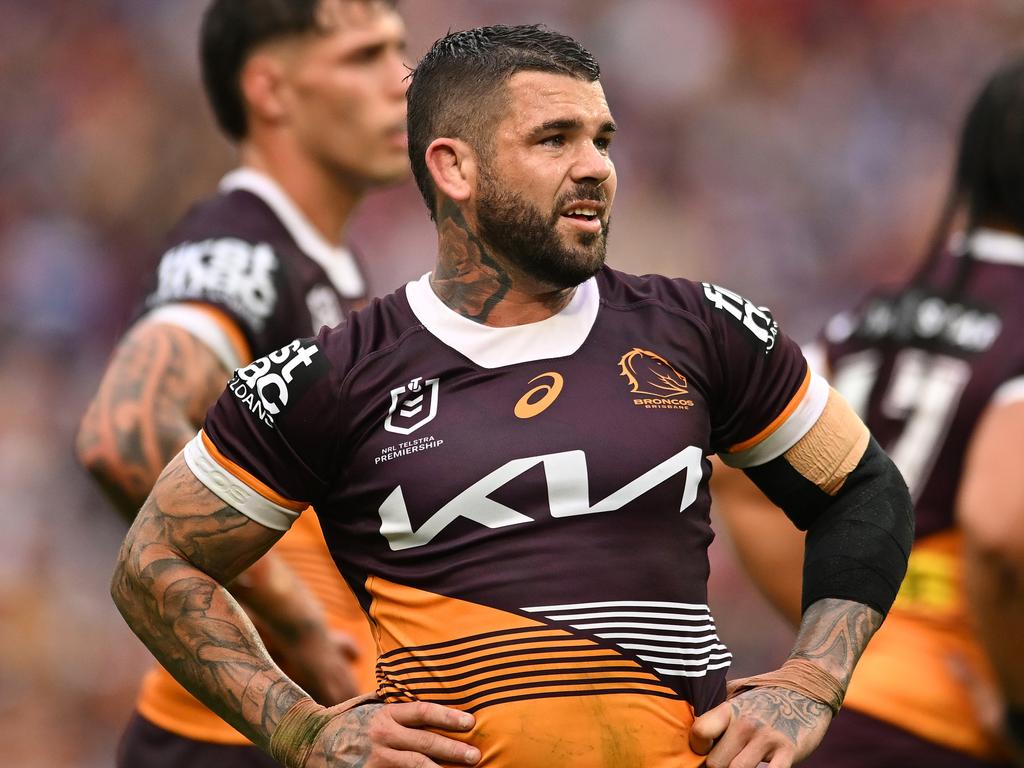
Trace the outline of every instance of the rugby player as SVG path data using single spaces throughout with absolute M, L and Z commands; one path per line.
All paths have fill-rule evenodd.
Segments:
M 812 751 L 838 709 L 857 657 L 884 617 L 903 577 L 913 526 L 907 489 L 894 466 L 764 309 L 715 284 L 622 274 L 603 265 L 617 176 L 610 156 L 615 130 L 594 57 L 572 38 L 543 28 L 494 26 L 453 33 L 437 42 L 415 70 L 407 97 L 412 168 L 439 233 L 435 271 L 353 315 L 346 326 L 292 343 L 238 371 L 195 437 L 162 474 L 125 540 L 111 587 L 115 602 L 137 634 L 183 684 L 286 766 L 486 766 L 606 768 L 789 765 Z M 377 693 L 330 708 L 319 706 L 277 668 L 222 585 L 272 545 L 305 505 L 313 503 L 335 560 L 370 617 L 379 648 Z M 709 526 L 708 457 L 717 451 L 750 473 L 810 534 L 803 624 L 792 657 L 777 671 L 725 685 L 731 655 L 718 638 L 707 600 Z
M 985 649 L 995 663 L 1007 701 L 1004 738 L 1023 750 L 1024 690 L 1018 644 L 1024 633 L 1024 479 L 1019 466 L 1019 436 L 1024 433 L 1024 344 L 1020 298 L 1024 287 L 1024 61 L 1018 61 L 994 74 L 972 105 L 962 131 L 951 193 L 926 264 L 904 285 L 876 290 L 859 308 L 834 317 L 810 355 L 860 414 L 902 471 L 915 501 L 916 531 L 908 572 L 888 619 L 863 656 L 851 683 L 844 709 L 817 752 L 804 765 L 826 768 L 894 768 L 908 766 L 979 768 L 1008 764 L 996 717 L 986 714 L 986 690 L 993 684 Z M 795 622 L 799 619 L 802 540 L 736 473 L 716 473 L 715 497 L 747 567 L 770 600 Z M 953 221 L 963 222 L 963 230 L 949 241 Z M 979 634 L 972 625 L 972 612 L 977 614 Z
M 343 244 L 343 233 L 356 205 L 368 190 L 406 178 L 404 26 L 392 3 L 381 0 L 216 0 L 207 8 L 201 31 L 201 60 L 204 86 L 222 131 L 239 146 L 240 166 L 222 180 L 217 195 L 195 206 L 171 233 L 143 314 L 120 342 L 79 431 L 79 457 L 130 516 L 135 513 L 165 465 L 192 436 L 234 370 L 298 337 L 341 323 L 351 310 L 366 303 L 367 286 L 356 258 Z M 364 616 L 332 563 L 313 513 L 306 513 L 273 552 L 232 583 L 232 591 L 257 620 L 277 659 L 320 701 L 332 704 L 374 687 L 374 643 Z M 136 712 L 121 743 L 118 763 L 125 768 L 259 766 L 277 764 L 179 686 L 161 666 L 145 677 Z

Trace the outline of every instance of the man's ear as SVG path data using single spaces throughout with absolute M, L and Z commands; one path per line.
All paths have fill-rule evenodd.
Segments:
M 251 56 L 245 63 L 240 74 L 240 86 L 246 109 L 253 120 L 265 123 L 276 124 L 282 122 L 287 113 L 284 91 L 284 64 L 279 57 L 266 52 L 260 52 Z
M 450 138 L 437 138 L 426 148 L 425 159 L 427 168 L 440 195 L 448 198 L 457 203 L 464 203 L 470 198 L 476 186 L 478 167 L 475 154 L 469 145 L 462 140 Z

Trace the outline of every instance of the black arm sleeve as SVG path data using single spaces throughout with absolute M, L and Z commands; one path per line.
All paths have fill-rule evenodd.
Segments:
M 839 598 L 863 603 L 886 615 L 893 602 L 905 575 L 914 533 L 912 504 L 906 484 L 896 467 L 872 438 L 857 467 L 850 473 L 838 495 L 829 496 L 795 470 L 783 456 L 745 471 L 755 484 L 803 530 L 807 531 L 804 563 L 802 609 L 823 598 Z

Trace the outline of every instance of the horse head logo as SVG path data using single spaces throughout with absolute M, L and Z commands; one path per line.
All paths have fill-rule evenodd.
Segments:
M 679 373 L 669 362 L 659 355 L 651 351 L 635 348 L 622 356 L 619 362 L 620 375 L 627 377 L 632 393 L 668 399 L 688 394 L 688 385 L 686 377 Z

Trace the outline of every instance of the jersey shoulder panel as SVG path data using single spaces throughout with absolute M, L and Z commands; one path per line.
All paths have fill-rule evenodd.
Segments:
M 359 399 L 350 396 L 350 380 L 365 361 L 388 352 L 409 332 L 419 328 L 401 290 L 354 313 L 346 325 L 322 330 L 316 337 L 296 340 L 236 371 L 222 396 L 208 413 L 204 428 L 213 457 L 226 471 L 251 489 L 278 503 L 315 504 L 334 479 L 358 418 Z
M 608 269 L 602 275 L 602 296 L 606 303 L 621 306 L 656 305 L 702 329 L 707 347 L 704 357 L 711 401 L 713 449 L 722 452 L 751 449 L 777 431 L 795 407 L 794 401 L 807 395 L 807 367 L 799 347 L 781 331 L 771 312 L 729 289 L 710 283 L 655 275 L 633 276 Z M 751 454 L 759 462 L 766 460 L 767 452 L 754 450 Z M 812 408 L 801 410 L 803 422 L 813 414 Z M 784 431 L 784 435 L 800 435 L 803 427 Z M 783 443 L 775 440 L 771 452 L 775 453 Z M 820 400 L 822 389 L 814 387 L 815 398 Z
M 170 232 L 157 268 L 155 283 L 145 299 L 144 310 L 179 302 L 197 302 L 215 306 L 228 314 L 242 329 L 256 354 L 269 350 L 268 337 L 274 337 L 274 327 L 284 324 L 281 318 L 287 314 L 284 261 L 295 247 L 287 232 L 266 204 L 248 192 L 235 191 L 217 195 L 195 205 Z

